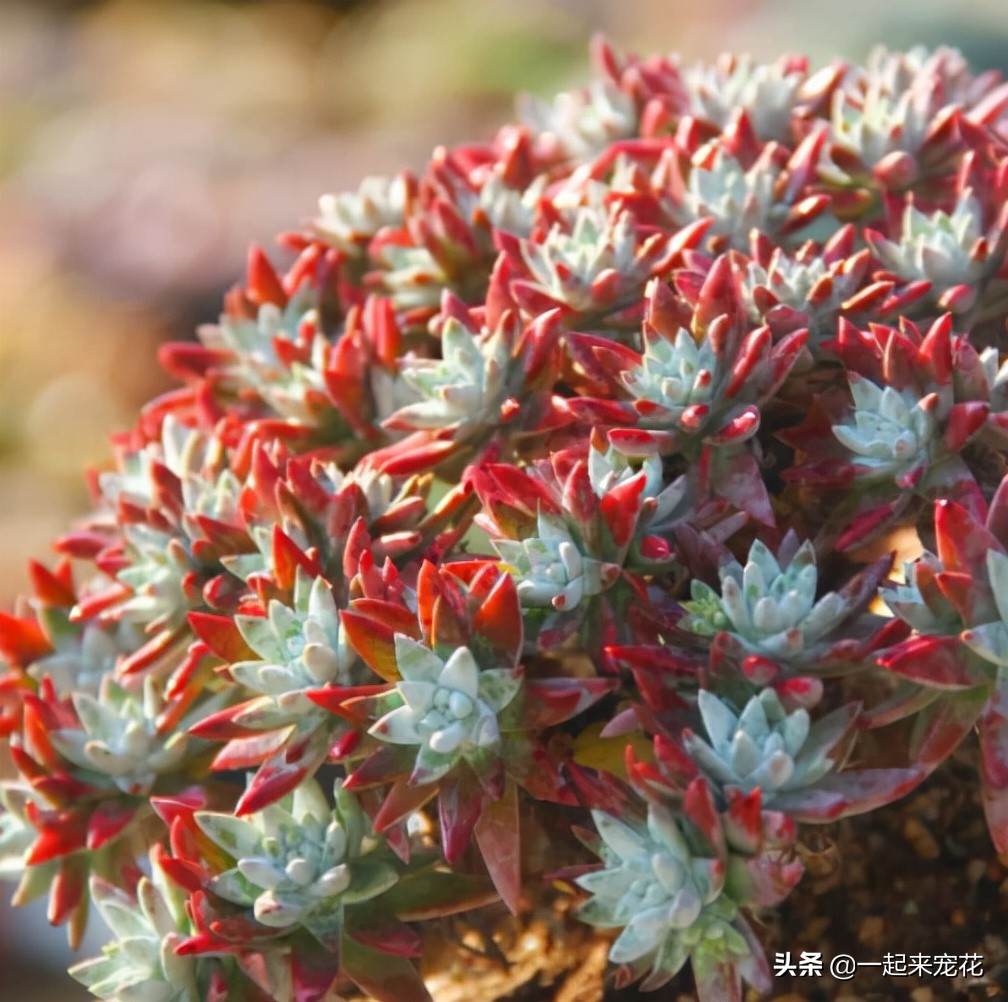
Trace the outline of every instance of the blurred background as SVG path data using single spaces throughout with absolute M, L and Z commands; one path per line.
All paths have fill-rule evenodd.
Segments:
M 141 402 L 167 385 L 153 361 L 157 342 L 190 336 L 197 323 L 215 319 L 222 293 L 239 275 L 250 240 L 270 246 L 273 234 L 312 216 L 319 193 L 353 187 L 363 175 L 421 167 L 433 146 L 489 137 L 512 113 L 515 91 L 546 94 L 587 80 L 587 39 L 601 29 L 621 48 L 642 53 L 677 50 L 688 60 L 707 59 L 729 49 L 771 59 L 785 52 L 807 53 L 818 66 L 834 55 L 862 59 L 873 45 L 949 44 L 960 47 L 975 67 L 1008 70 L 1008 29 L 1003 0 L 915 0 L 705 0 L 704 4 L 653 0 L 285 0 L 230 2 L 194 0 L 0 0 L 0 607 L 24 587 L 27 556 L 46 556 L 49 540 L 87 507 L 80 472 L 104 458 L 107 433 L 131 424 Z M 11 913 L 6 905 L 11 887 L 0 889 L 0 998 L 5 1002 L 87 998 L 62 972 L 70 957 L 37 908 Z M 104 936 L 96 927 L 89 936 L 84 955 L 96 952 Z

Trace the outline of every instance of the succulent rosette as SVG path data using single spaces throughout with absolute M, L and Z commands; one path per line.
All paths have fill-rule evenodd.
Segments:
M 695 306 L 673 301 L 667 288 L 656 282 L 649 286 L 641 352 L 584 334 L 571 339 L 571 349 L 580 366 L 607 392 L 604 398 L 586 394 L 565 404 L 576 417 L 608 429 L 609 444 L 629 456 L 682 454 L 697 464 L 693 473 L 704 493 L 722 497 L 762 522 L 770 519 L 769 499 L 756 470 L 749 443 L 760 427 L 760 404 L 778 389 L 795 363 L 808 335 L 804 330 L 793 331 L 775 345 L 768 327 L 751 328 L 743 319 L 739 292 L 731 284 L 732 271 L 727 257 L 719 257 L 702 281 Z
M 869 319 L 890 318 L 912 309 L 915 302 L 927 293 L 929 286 L 924 281 L 901 280 L 897 276 L 876 270 L 871 251 L 867 247 L 855 252 L 856 228 L 847 223 L 822 244 L 809 240 L 790 253 L 761 234 L 753 234 L 747 257 L 738 256 L 736 266 L 741 273 L 741 293 L 750 318 L 756 323 L 766 323 L 777 338 L 796 329 L 808 329 L 807 349 L 818 357 L 836 334 L 837 320 L 842 317 L 856 325 Z
M 950 50 L 875 51 L 863 65 L 724 56 L 711 65 L 618 54 L 600 38 L 592 46 L 595 82 L 550 101 L 526 99 L 521 119 L 483 141 L 437 149 L 423 168 L 322 197 L 316 217 L 283 238 L 285 268 L 256 246 L 215 322 L 159 354 L 177 386 L 150 401 L 90 482 L 95 510 L 56 541 L 57 561 L 29 565 L 30 593 L 0 614 L 0 732 L 18 774 L 0 790 L 0 876 L 17 880 L 17 904 L 48 894 L 48 917 L 78 943 L 93 902 L 115 939 L 74 973 L 100 998 L 324 1002 L 353 985 L 379 1002 L 430 1002 L 430 922 L 502 901 L 519 922 L 553 909 L 611 931 L 618 980 L 685 990 L 688 963 L 703 999 L 736 1000 L 771 983 L 749 916 L 778 905 L 800 879 L 799 828 L 875 809 L 911 791 L 977 730 L 982 797 L 995 849 L 1008 852 L 1008 365 L 1003 336 L 1008 304 L 1008 87 Z M 587 874 L 575 835 L 602 860 Z M 858 735 L 891 724 L 885 743 Z
M 383 715 L 368 731 L 381 741 L 399 745 L 418 746 L 417 757 L 411 780 L 417 783 L 433 782 L 445 775 L 462 759 L 499 750 L 502 731 L 497 717 L 517 696 L 522 684 L 521 673 L 513 669 L 481 669 L 468 647 L 459 647 L 444 661 L 434 652 L 403 634 L 394 637 L 396 664 L 402 679 L 396 683 L 395 694 L 403 704 Z
M 122 890 L 97 878 L 92 878 L 90 892 L 100 915 L 115 938 L 102 948 L 102 956 L 75 963 L 69 973 L 96 997 L 121 1002 L 132 998 L 144 1002 L 193 1002 L 226 991 L 227 979 L 217 958 L 184 956 L 176 952 L 193 927 L 185 911 L 185 894 L 170 882 L 155 857 L 152 863 L 152 874 L 140 877 L 135 899 Z M 251 998 L 266 998 L 255 993 L 251 982 L 242 987 Z
M 1008 619 L 1005 615 L 1008 578 L 1008 550 L 1004 520 L 1008 499 L 1008 481 L 1003 479 L 990 505 L 972 511 L 954 502 L 942 502 L 935 509 L 936 553 L 926 552 L 905 567 L 906 584 L 889 589 L 884 596 L 893 612 L 914 628 L 914 635 L 884 653 L 879 662 L 902 682 L 888 703 L 878 708 L 875 721 L 880 724 L 914 712 L 917 716 L 913 750 L 915 759 L 934 769 L 975 727 L 979 733 L 981 786 L 990 833 L 1000 852 L 1008 843 L 1008 784 L 1004 780 L 1005 710 L 1008 688 Z M 952 580 L 962 584 L 958 592 L 950 587 Z
M 927 282 L 929 294 L 935 299 L 939 309 L 960 313 L 975 305 L 979 289 L 999 266 L 1004 252 L 997 246 L 1005 241 L 1008 220 L 1002 210 L 996 225 L 988 231 L 984 225 L 982 206 L 968 188 L 961 192 L 951 213 L 940 209 L 933 213 L 922 212 L 910 202 L 905 208 L 898 242 L 866 234 L 876 254 L 887 268 L 906 282 Z
M 845 661 L 862 659 L 894 632 L 884 619 L 865 610 L 888 569 L 892 559 L 885 556 L 851 577 L 839 591 L 818 595 L 819 575 L 815 548 L 809 540 L 800 543 L 793 533 L 786 535 L 776 557 L 760 539 L 752 543 L 745 564 L 733 559 L 719 567 L 720 590 L 696 578 L 691 584 L 691 600 L 683 604 L 687 614 L 679 623 L 687 631 L 716 639 L 722 654 L 733 654 L 744 661 L 747 673 L 761 672 L 798 665 L 813 673 L 839 669 Z
M 738 713 L 708 690 L 701 690 L 697 698 L 708 741 L 691 732 L 684 737 L 684 750 L 712 782 L 748 793 L 757 788 L 763 791 L 763 801 L 768 807 L 778 793 L 815 784 L 833 768 L 834 763 L 828 754 L 833 744 L 822 741 L 821 726 L 817 735 L 812 733 L 809 712 L 801 706 L 788 714 L 775 690 L 769 688 L 752 697 Z
M 759 944 L 742 911 L 745 906 L 769 905 L 784 896 L 802 874 L 801 863 L 790 858 L 795 830 L 779 815 L 761 811 L 759 791 L 747 799 L 735 796 L 724 815 L 719 814 L 704 779 L 696 779 L 678 802 L 666 803 L 648 800 L 646 822 L 634 816 L 615 817 L 600 810 L 591 813 L 601 843 L 591 842 L 603 861 L 602 868 L 577 878 L 576 883 L 593 895 L 578 911 L 583 920 L 598 926 L 621 929 L 608 954 L 613 962 L 622 965 L 626 978 L 644 976 L 643 987 L 656 989 L 667 983 L 689 960 L 692 964 L 700 999 L 743 999 L 743 980 L 764 991 L 770 984 L 768 965 Z
M 240 906 L 250 908 L 257 922 L 272 929 L 306 928 L 323 946 L 337 948 L 342 932 L 344 908 L 374 899 L 398 880 L 397 870 L 376 851 L 383 844 L 369 832 L 367 819 L 352 795 L 337 787 L 335 808 L 330 808 L 315 781 L 306 781 L 295 790 L 288 807 L 276 803 L 245 819 L 212 812 L 197 812 L 193 819 L 207 837 L 236 860 L 235 865 L 214 876 L 208 887 L 215 895 Z
M 494 859 L 497 850 L 516 836 L 520 789 L 550 802 L 571 803 L 576 797 L 560 763 L 539 740 L 540 731 L 583 711 L 614 689 L 609 679 L 552 677 L 526 681 L 520 660 L 524 645 L 521 608 L 513 579 L 486 560 L 447 565 L 443 571 L 425 563 L 418 581 L 419 628 L 410 610 L 387 602 L 382 608 L 368 599 L 354 605 L 344 618 L 351 640 L 366 662 L 393 682 L 384 693 L 360 696 L 321 692 L 311 698 L 359 725 L 365 720 L 372 744 L 350 753 L 356 764 L 346 783 L 351 790 L 389 787 L 375 821 L 379 831 L 398 830 L 415 808 L 437 797 L 445 858 L 454 862 L 475 835 L 492 879 L 509 906 L 517 909 L 518 877 L 515 858 Z M 413 636 L 395 629 L 392 623 L 411 629 Z M 449 647 L 442 638 L 455 638 Z
M 925 330 L 904 318 L 898 330 L 878 323 L 864 332 L 841 319 L 836 340 L 827 344 L 846 363 L 851 406 L 844 406 L 844 393 L 835 388 L 819 396 L 801 424 L 780 433 L 780 438 L 809 457 L 784 475 L 792 482 L 854 485 L 833 515 L 840 548 L 857 546 L 876 536 L 925 499 L 938 496 L 963 497 L 974 491 L 975 475 L 963 457 L 977 444 L 997 436 L 997 419 L 991 420 L 991 398 L 996 397 L 995 378 L 968 337 L 954 332 L 951 314 L 943 314 Z

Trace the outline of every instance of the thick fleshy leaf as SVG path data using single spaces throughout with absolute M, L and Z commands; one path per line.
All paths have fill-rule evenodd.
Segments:
M 218 845 L 225 849 L 235 859 L 250 856 L 258 849 L 261 834 L 251 823 L 240 818 L 215 812 L 197 811 L 193 817 L 200 829 Z
M 379 676 L 389 682 L 396 682 L 400 677 L 396 662 L 395 642 L 393 629 L 366 616 L 358 614 L 352 610 L 345 610 L 340 612 L 340 620 L 348 642 L 365 663 Z
M 505 574 L 500 576 L 490 593 L 474 614 L 472 625 L 473 635 L 472 646 L 478 653 L 481 640 L 489 646 L 501 666 L 510 667 L 515 665 L 522 649 L 523 637 L 523 624 L 520 605 L 513 576 Z
M 464 771 L 442 783 L 438 802 L 443 851 L 448 864 L 454 864 L 468 846 L 474 827 L 482 812 L 484 799 L 482 790 L 471 773 Z
M 888 670 L 926 686 L 952 690 L 970 688 L 985 681 L 984 673 L 970 656 L 957 636 L 914 636 L 879 658 L 879 663 Z
M 300 944 L 291 954 L 291 978 L 293 994 L 293 1002 L 321 1002 L 325 998 L 337 975 L 341 961 L 338 955 L 318 948 L 309 949 Z
M 355 919 L 356 912 L 352 911 L 348 913 L 345 934 L 351 937 L 358 943 L 368 948 L 382 953 L 405 957 L 417 957 L 421 955 L 422 940 L 420 934 L 412 927 L 396 919 L 383 915 L 374 908 L 358 910 L 364 913 L 360 919 Z
M 432 1002 L 431 997 L 413 964 L 407 958 L 373 950 L 347 935 L 343 940 L 342 970 L 361 989 L 378 1002 Z
M 412 747 L 391 745 L 380 748 L 367 758 L 350 773 L 344 783 L 344 788 L 350 790 L 361 790 L 391 782 L 410 773 L 415 764 L 415 752 Z
M 775 794 L 774 807 L 800 822 L 813 823 L 826 822 L 870 811 L 901 798 L 918 786 L 931 771 L 923 767 L 907 768 L 849 770 L 841 773 L 827 775 L 812 788 Z
M 401 920 L 411 922 L 448 916 L 483 906 L 499 899 L 499 895 L 489 878 L 479 875 L 452 872 L 446 869 L 433 868 L 405 876 L 383 896 L 383 904 Z
M 618 687 L 618 679 L 588 679 L 584 680 L 558 678 L 530 680 L 525 683 L 524 726 L 531 731 L 558 724 L 582 712 Z
M 425 785 L 419 786 L 408 782 L 404 779 L 398 779 L 391 787 L 374 821 L 375 831 L 382 832 L 421 807 L 438 794 L 438 788 L 434 785 Z
M 443 661 L 426 646 L 403 634 L 397 633 L 394 638 L 395 659 L 399 674 L 405 679 L 412 681 L 433 683 L 438 681 L 444 666 Z
M 255 660 L 258 655 L 249 645 L 245 638 L 239 630 L 234 618 L 198 612 L 191 612 L 188 617 L 194 633 L 217 655 L 230 664 L 242 661 Z
M 991 550 L 987 555 L 987 569 L 988 579 L 1002 622 L 1008 623 L 1008 555 L 996 550 Z
M 321 764 L 325 757 L 326 749 L 324 744 L 318 744 L 313 748 L 306 745 L 299 749 L 293 749 L 274 756 L 261 766 L 236 804 L 235 812 L 238 816 L 256 812 L 280 799 L 296 787 Z
M 999 670 L 993 691 L 979 719 L 979 738 L 981 758 L 981 793 L 989 830 L 996 849 L 1000 853 L 1008 853 L 1008 668 L 1002 666 Z
M 417 729 L 418 718 L 414 711 L 407 705 L 403 705 L 385 715 L 368 730 L 370 734 L 382 741 L 397 744 L 417 746 L 423 744 L 423 737 Z
M 961 641 L 977 655 L 986 661 L 1001 667 L 1008 666 L 1008 624 L 998 620 L 964 630 L 960 636 Z M 982 677 L 977 679 L 974 683 L 983 681 Z
M 917 714 L 910 738 L 908 752 L 912 761 L 924 768 L 932 770 L 949 756 L 972 729 L 986 702 L 988 689 L 984 686 L 953 694 L 929 704 Z
M 502 899 L 513 914 L 518 915 L 521 896 L 521 845 L 518 789 L 514 781 L 509 779 L 500 800 L 485 805 L 474 829 L 475 838 L 489 873 Z

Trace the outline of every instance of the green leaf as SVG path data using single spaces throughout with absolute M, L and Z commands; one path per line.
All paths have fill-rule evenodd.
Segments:
M 330 901 L 314 909 L 303 917 L 302 924 L 313 937 L 327 950 L 333 953 L 339 954 L 343 937 L 343 901 L 341 900 Z
M 259 846 L 261 833 L 254 825 L 239 818 L 216 812 L 197 811 L 194 815 L 194 819 L 199 827 L 210 839 L 237 859 L 253 854 Z
M 456 873 L 446 870 L 430 869 L 404 877 L 384 895 L 382 901 L 402 921 L 415 921 L 447 916 L 480 907 L 499 899 L 499 894 L 489 879 L 479 875 Z
M 346 935 L 343 942 L 342 971 L 365 992 L 379 1002 L 432 1002 L 431 997 L 415 967 L 405 958 L 391 955 L 367 948 Z

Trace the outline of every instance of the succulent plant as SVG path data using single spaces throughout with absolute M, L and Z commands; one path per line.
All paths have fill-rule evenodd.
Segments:
M 315 578 L 309 588 L 306 577 L 300 577 L 295 588 L 295 606 L 291 608 L 276 600 L 269 602 L 266 617 L 238 616 L 234 621 L 245 642 L 261 660 L 237 662 L 229 667 L 233 677 L 245 686 L 272 699 L 278 711 L 294 716 L 315 708 L 303 694 L 304 690 L 330 684 L 351 685 L 355 657 L 342 633 L 336 604 L 330 588 L 322 578 Z
M 455 429 L 461 439 L 467 426 L 481 427 L 497 418 L 507 393 L 506 379 L 510 364 L 510 348 L 504 331 L 499 331 L 479 340 L 460 322 L 453 318 L 446 323 L 442 332 L 442 358 L 437 360 L 417 360 L 404 370 L 402 378 L 420 399 L 399 409 L 386 420 L 386 426 L 410 429 Z
M 80 728 L 64 728 L 52 732 L 49 737 L 53 746 L 61 756 L 86 773 L 95 773 L 108 778 L 124 793 L 142 795 L 149 793 L 157 775 L 180 769 L 187 755 L 188 735 L 182 730 L 162 738 L 157 732 L 157 692 L 152 679 L 146 682 L 143 701 L 137 699 L 106 677 L 97 698 L 80 691 L 72 697 L 75 711 L 81 723 Z
M 419 783 L 435 781 L 451 769 L 460 758 L 499 747 L 501 736 L 497 716 L 516 697 L 521 686 L 521 676 L 504 668 L 481 671 L 468 647 L 458 647 L 444 662 L 432 651 L 401 633 L 395 636 L 396 664 L 403 679 L 395 684 L 402 705 L 383 716 L 368 731 L 381 741 L 419 747 L 412 779 Z
M 885 476 L 895 476 L 900 481 L 905 475 L 929 461 L 929 452 L 936 425 L 934 413 L 937 402 L 933 396 L 919 399 L 913 390 L 908 389 L 901 392 L 891 386 L 881 387 L 866 379 L 851 376 L 850 386 L 855 408 L 851 421 L 833 426 L 833 435 L 856 456 L 855 462 Z
M 558 609 L 574 609 L 584 598 L 599 594 L 614 577 L 608 565 L 582 553 L 572 535 L 561 521 L 539 513 L 536 535 L 523 541 L 494 540 L 492 544 L 517 579 L 517 592 L 524 606 L 537 607 L 551 605 Z
M 142 876 L 137 886 L 135 900 L 116 886 L 94 879 L 89 891 L 101 916 L 116 938 L 104 947 L 102 956 L 76 963 L 69 972 L 97 998 L 116 1000 L 136 999 L 142 1002 L 194 1002 L 203 997 L 208 987 L 207 962 L 201 958 L 180 956 L 175 952 L 190 928 L 184 909 L 185 897 L 167 881 L 162 870 L 154 863 L 151 877 Z
M 769 159 L 755 163 L 747 170 L 730 154 L 719 148 L 709 163 L 696 164 L 690 172 L 684 194 L 682 211 L 686 219 L 710 218 L 714 221 L 710 233 L 724 238 L 729 246 L 740 248 L 746 247 L 751 230 L 775 234 L 788 215 L 788 206 L 777 204 L 774 194 L 777 171 Z
M 817 600 L 818 572 L 814 548 L 808 540 L 797 547 L 783 567 L 762 541 L 756 540 L 750 548 L 745 565 L 735 560 L 719 569 L 720 594 L 701 580 L 693 580 L 691 587 L 691 601 L 685 605 L 688 613 L 682 625 L 688 630 L 708 635 L 723 631 L 731 633 L 748 651 L 771 659 L 786 662 L 805 654 L 838 627 L 854 611 L 839 593 L 828 593 Z
M 1008 788 L 1002 767 L 1005 732 L 1005 704 L 1008 688 L 1008 630 L 1004 613 L 1008 555 L 1003 518 L 1008 505 L 1008 479 L 1003 479 L 990 503 L 973 512 L 956 502 L 944 501 L 935 507 L 934 519 L 937 553 L 925 552 L 905 568 L 907 583 L 885 593 L 893 612 L 914 627 L 914 634 L 885 652 L 879 662 L 902 683 L 889 702 L 876 710 L 876 724 L 906 715 L 908 705 L 916 703 L 919 722 L 913 750 L 916 759 L 931 766 L 950 754 L 974 727 L 979 731 L 981 792 L 991 837 L 1001 852 L 1008 843 Z M 964 586 L 958 594 L 947 588 L 952 576 Z
M 236 859 L 235 865 L 214 876 L 209 887 L 220 898 L 251 909 L 256 921 L 274 930 L 302 925 L 325 946 L 340 941 L 344 907 L 369 901 L 391 887 L 399 879 L 396 869 L 378 853 L 372 859 L 367 858 L 382 845 L 369 831 L 368 820 L 352 795 L 337 786 L 335 808 L 330 808 L 318 785 L 308 780 L 292 794 L 290 805 L 272 804 L 247 819 L 213 812 L 197 812 L 193 819 L 210 840 Z
M 594 83 L 551 101 L 527 100 L 523 120 L 480 142 L 436 150 L 425 167 L 321 198 L 316 218 L 281 239 L 291 263 L 280 270 L 255 246 L 217 321 L 160 353 L 178 387 L 150 401 L 91 483 L 95 509 L 57 541 L 54 566 L 29 565 L 30 593 L 0 613 L 0 732 L 18 775 L 0 787 L 0 877 L 17 880 L 16 903 L 48 895 L 48 917 L 79 944 L 92 903 L 113 928 L 113 943 L 73 973 L 105 999 L 324 1002 L 351 985 L 380 1002 L 430 1002 L 430 922 L 501 901 L 520 920 L 554 907 L 609 932 L 618 983 L 660 988 L 690 965 L 701 999 L 736 1002 L 772 987 L 763 948 L 748 923 L 787 897 L 803 874 L 799 828 L 877 809 L 914 790 L 976 731 L 982 799 L 994 848 L 1008 852 L 1008 455 L 1008 173 L 1003 146 L 1008 88 L 951 50 L 875 51 L 864 65 L 724 56 L 712 65 L 622 55 L 597 39 Z M 928 547 L 893 571 L 894 538 Z M 906 720 L 886 742 L 860 741 L 864 731 Z M 589 873 L 574 838 L 602 861 Z
M 614 963 L 648 962 L 667 979 L 674 975 L 692 955 L 719 954 L 744 958 L 750 952 L 745 938 L 731 926 L 738 908 L 723 895 L 725 874 L 717 859 L 695 855 L 673 816 L 666 810 L 649 805 L 646 831 L 636 830 L 622 820 L 597 810 L 591 816 L 605 846 L 606 868 L 577 878 L 577 883 L 594 897 L 580 909 L 580 918 L 595 925 L 622 928 L 608 955 Z
M 788 141 L 794 107 L 800 101 L 807 65 L 801 57 L 784 57 L 772 64 L 761 64 L 748 56 L 734 56 L 726 54 L 710 65 L 698 63 L 684 69 L 683 82 L 690 96 L 690 112 L 722 129 L 727 126 L 732 116 L 744 111 L 750 118 L 754 132 L 762 140 Z
M 741 998 L 743 980 L 763 990 L 770 984 L 766 961 L 741 908 L 748 904 L 771 904 L 780 899 L 801 875 L 801 864 L 789 858 L 794 829 L 774 812 L 761 812 L 759 790 L 747 798 L 733 796 L 724 815 L 718 813 L 706 782 L 698 777 L 677 800 L 648 799 L 646 821 L 628 813 L 619 818 L 598 809 L 591 814 L 601 842 L 593 849 L 603 860 L 602 868 L 576 878 L 576 883 L 593 895 L 580 908 L 581 919 L 598 926 L 621 929 L 608 954 L 633 976 L 646 975 L 642 986 L 655 989 L 667 983 L 688 961 L 692 963 L 700 999 Z
M 736 788 L 745 793 L 761 789 L 763 804 L 771 806 L 777 793 L 813 785 L 835 766 L 826 753 L 830 750 L 812 728 L 809 712 L 800 706 L 788 714 L 775 690 L 767 688 L 750 698 L 739 714 L 707 689 L 698 692 L 698 704 L 709 741 L 689 732 L 684 738 L 684 749 L 709 779 L 718 785 Z
M 391 179 L 375 176 L 364 178 L 356 192 L 332 193 L 321 196 L 318 203 L 319 214 L 315 221 L 315 226 L 322 239 L 349 254 L 364 255 L 371 239 L 384 227 L 400 227 L 405 220 L 410 201 L 415 197 L 415 181 L 407 174 L 403 173 Z
M 971 307 L 975 301 L 976 287 L 996 258 L 988 259 L 988 238 L 984 232 L 980 205 L 970 191 L 966 190 L 960 195 L 953 211 L 949 213 L 939 210 L 932 214 L 924 214 L 911 203 L 905 209 L 898 244 L 879 239 L 871 241 L 873 248 L 885 265 L 904 279 L 927 282 L 940 307 L 960 312 Z

